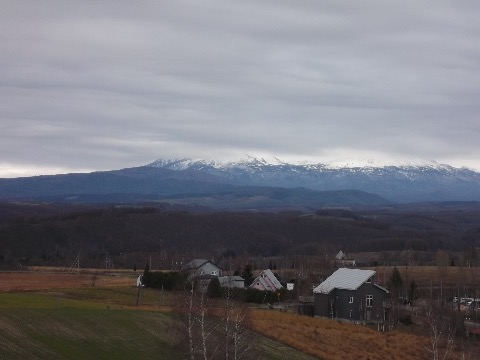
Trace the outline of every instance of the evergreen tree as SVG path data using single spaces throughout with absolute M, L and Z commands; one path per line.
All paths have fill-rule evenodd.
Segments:
M 394 291 L 397 291 L 398 292 L 401 288 L 403 284 L 403 281 L 399 271 L 395 266 L 392 271 L 392 273 L 389 280 L 389 285 L 391 289 L 392 293 Z
M 247 264 L 244 269 L 242 273 L 242 277 L 244 278 L 245 282 L 245 286 L 249 286 L 253 281 L 254 280 L 253 275 L 252 269 L 251 265 Z
M 211 279 L 208 285 L 207 290 L 207 296 L 211 297 L 209 298 L 217 297 L 221 297 L 222 295 L 222 289 L 218 278 L 214 277 L 216 278 Z

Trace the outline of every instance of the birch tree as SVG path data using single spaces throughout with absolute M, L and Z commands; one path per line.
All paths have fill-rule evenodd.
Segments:
M 245 359 L 252 355 L 253 343 L 253 337 L 246 327 L 248 312 L 247 306 L 236 299 L 235 293 L 232 288 L 227 288 L 224 293 L 223 300 L 223 315 L 222 320 L 223 324 L 224 350 L 225 360 L 238 360 Z
M 224 291 L 223 300 L 215 302 L 209 297 L 204 288 L 189 281 L 187 289 L 180 294 L 177 301 L 177 312 L 180 319 L 180 345 L 189 360 L 215 360 L 219 359 L 234 360 L 247 360 L 253 353 L 252 339 L 251 332 L 246 328 L 247 316 L 247 306 L 236 299 L 236 293 L 231 288 Z
M 455 330 L 445 318 L 441 311 L 436 311 L 433 306 L 428 306 L 424 315 L 424 326 L 428 335 L 428 344 L 424 346 L 426 355 L 426 359 L 437 360 L 447 360 L 452 352 L 454 341 Z

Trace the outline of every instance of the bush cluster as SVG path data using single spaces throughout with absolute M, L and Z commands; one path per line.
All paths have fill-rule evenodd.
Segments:
M 288 291 L 284 289 L 276 291 L 278 292 L 265 291 L 249 288 L 235 288 L 231 289 L 227 288 L 221 288 L 221 292 L 219 295 L 224 297 L 228 296 L 237 300 L 249 303 L 255 303 L 260 304 L 264 303 L 273 304 L 283 300 L 287 299 Z
M 142 280 L 142 284 L 146 287 L 158 289 L 171 290 L 178 290 L 185 289 L 187 279 L 186 275 L 179 272 L 161 272 L 145 271 Z

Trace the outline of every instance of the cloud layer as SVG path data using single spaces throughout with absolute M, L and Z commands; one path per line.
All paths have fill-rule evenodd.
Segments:
M 118 168 L 141 165 L 161 157 L 235 158 L 245 154 L 274 155 L 286 160 L 327 160 L 354 158 L 426 159 L 480 169 L 479 123 L 480 97 L 480 3 L 473 1 L 364 1 L 360 2 L 316 1 L 145 1 L 141 2 L 39 1 L 6 1 L 0 14 L 0 152 L 0 176 Z

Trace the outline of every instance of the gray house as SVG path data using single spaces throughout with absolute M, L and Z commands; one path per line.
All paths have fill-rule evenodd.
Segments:
M 384 322 L 386 318 L 386 298 L 389 291 L 374 282 L 375 271 L 371 270 L 341 268 L 336 271 L 317 287 L 313 290 L 314 296 L 314 312 L 315 316 L 327 317 L 364 322 Z
M 222 276 L 222 269 L 211 261 L 203 259 L 195 259 L 185 265 L 182 270 L 189 273 L 189 276 L 194 276 L 194 277 L 202 275 L 211 275 L 219 277 Z

